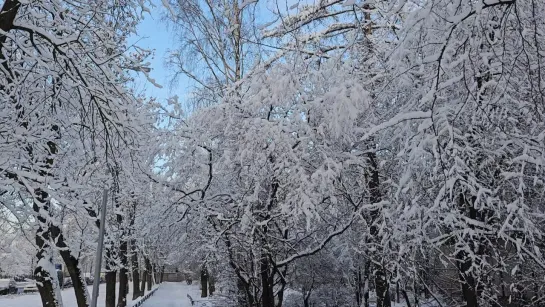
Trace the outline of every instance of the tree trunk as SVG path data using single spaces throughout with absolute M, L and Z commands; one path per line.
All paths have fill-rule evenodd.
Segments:
M 39 291 L 43 307 L 54 307 L 59 306 L 59 304 L 54 287 L 52 279 L 57 279 L 50 275 L 48 271 L 39 265 L 35 268 L 34 274 L 37 284 L 38 291 Z M 46 260 L 43 254 L 41 255 L 39 254 L 44 252 L 44 250 L 40 250 L 37 255 L 39 263 L 46 261 L 52 261 L 50 260 Z
M 120 244 L 120 254 L 121 268 L 119 272 L 119 284 L 118 307 L 127 307 L 128 282 L 128 269 L 127 271 L 128 264 L 127 255 L 128 249 L 128 245 L 127 241 L 122 241 Z
M 146 273 L 147 281 L 147 290 L 150 291 L 151 291 L 152 287 L 152 279 L 153 273 L 151 264 L 149 258 L 146 257 L 145 259 L 146 269 L 147 275 Z
M 267 255 L 263 255 L 261 261 L 261 271 L 262 293 L 262 307 L 274 307 L 274 293 L 272 275 L 270 272 L 270 267 L 269 260 Z
M 17 0 L 8 0 L 4 2 L 4 3 L 0 12 L 0 16 L 3 16 L 0 19 L 0 29 L 3 32 L 8 32 L 12 27 L 16 16 L 22 4 Z M 2 65 L 7 68 L 7 65 L 4 61 L 4 55 L 2 50 L 7 38 L 7 36 L 3 34 L 0 34 L 0 60 L 2 60 Z
M 376 307 L 390 307 L 391 304 L 388 279 L 386 271 L 382 265 L 375 265 L 375 286 L 377 302 Z M 382 196 L 380 190 L 380 183 L 378 167 L 376 155 L 373 151 L 367 155 L 368 159 L 370 176 L 367 180 L 371 203 L 378 203 L 382 201 Z M 376 223 L 380 213 L 377 209 L 371 212 L 371 218 L 372 220 L 370 229 L 371 241 L 378 245 L 374 254 L 378 257 L 382 256 L 380 254 L 382 250 L 380 240 L 378 237 L 379 232 Z
M 462 290 L 462 295 L 466 303 L 466 307 L 478 307 L 478 299 L 477 286 L 475 278 L 470 270 L 473 264 L 473 261 L 466 251 L 461 250 L 456 253 L 457 264 L 459 271 L 459 278 Z M 459 209 L 466 214 L 469 219 L 477 220 L 477 213 L 475 208 L 473 208 L 473 201 L 466 198 L 464 193 L 460 193 L 458 200 Z M 475 242 L 466 242 L 464 243 L 473 246 L 479 241 Z M 479 253 L 478 246 L 475 253 Z
M 397 281 L 396 284 L 396 303 L 399 304 L 400 302 L 400 292 L 399 281 Z
M 403 296 L 405 300 L 405 303 L 407 307 L 411 307 L 410 300 L 407 293 L 405 289 L 403 289 L 402 292 Z
M 277 292 L 277 307 L 282 307 L 284 298 L 284 293 L 286 286 L 286 280 L 282 277 L 281 278 L 280 283 L 281 285 Z M 286 275 L 286 271 L 288 270 L 284 270 L 284 274 L 283 272 L 282 276 L 287 276 Z
M 201 297 L 203 297 L 203 298 L 208 296 L 208 272 L 205 265 L 203 265 L 201 269 Z
M 369 291 L 370 271 L 370 261 L 371 260 L 367 259 L 365 260 L 364 275 L 363 295 L 364 305 L 364 307 L 369 307 Z
M 165 268 L 164 265 L 161 267 L 160 280 L 160 281 L 158 282 L 163 283 L 164 273 Z
M 358 268 L 354 271 L 355 291 L 356 304 L 358 307 L 361 306 L 362 302 L 363 295 L 362 290 L 362 274 L 360 266 L 358 264 Z
M 213 296 L 213 295 L 215 291 L 215 279 L 213 275 L 209 275 L 209 295 L 212 296 Z
M 55 284 L 56 276 L 52 275 L 47 269 L 42 266 L 42 263 L 47 263 L 52 265 L 52 258 L 51 254 L 50 247 L 44 240 L 40 234 L 42 232 L 42 228 L 40 227 L 37 232 L 36 237 L 36 243 L 38 247 L 38 251 L 36 255 L 37 259 L 37 265 L 34 271 L 34 275 L 37 283 L 37 287 L 40 294 L 41 299 L 43 307 L 55 307 L 59 305 L 58 297 L 56 297 Z
M 140 292 L 142 296 L 145 294 L 146 285 L 147 277 L 147 271 L 145 266 L 144 264 L 144 269 L 142 273 L 142 279 L 141 283 Z
M 152 283 L 153 285 L 158 284 L 158 279 L 159 281 L 157 266 L 156 264 L 152 264 L 152 268 L 153 274 Z
M 140 273 L 139 269 L 138 256 L 136 248 L 136 244 L 135 240 L 131 240 L 131 253 L 132 251 L 131 260 L 132 269 L 133 287 L 133 294 L 132 299 L 134 300 L 141 296 L 142 294 L 140 290 Z
M 37 188 L 35 192 L 36 200 L 33 204 L 33 209 L 36 213 L 39 227 L 38 228 L 35 235 L 35 240 L 38 250 L 36 255 L 37 263 L 34 273 L 41 299 L 43 307 L 55 307 L 62 303 L 61 297 L 56 297 L 59 292 L 55 291 L 58 286 L 57 275 L 49 271 L 47 267 L 53 267 L 53 260 L 51 246 L 49 243 L 51 233 L 48 221 L 39 213 L 43 211 L 48 212 L 49 208 L 49 194 Z
M 466 252 L 460 251 L 456 255 L 460 272 L 459 275 L 462 290 L 462 294 L 465 301 L 467 307 L 478 307 L 478 299 L 477 295 L 475 279 L 469 271 L 472 264 L 472 260 L 468 257 Z
M 304 295 L 304 299 L 303 304 L 304 302 L 304 307 L 310 307 L 310 295 Z M 359 305 L 357 306 L 359 307 Z
M 389 285 L 385 271 L 382 267 L 377 265 L 377 269 L 375 273 L 375 284 L 377 300 L 377 307 L 390 307 L 391 305 L 390 294 L 389 289 Z
M 239 306 L 246 306 L 251 307 L 255 306 L 255 302 L 256 300 L 252 294 L 249 284 L 244 282 L 240 277 L 237 280 L 237 288 L 238 292 L 237 295 L 237 299 Z
M 115 291 L 116 285 L 116 271 L 108 271 L 105 276 L 106 282 L 106 289 L 105 302 L 106 302 L 105 306 L 108 307 L 115 307 L 116 305 L 116 295 Z
M 61 249 L 60 253 L 67 268 L 71 279 L 75 294 L 78 307 L 87 307 L 89 304 L 88 300 L 89 294 L 88 296 L 87 286 L 83 279 L 79 265 L 79 261 L 66 249 Z M 65 247 L 65 245 L 62 236 L 59 236 L 57 242 L 57 246 L 58 246 L 61 241 Z
M 69 247 L 66 244 L 64 237 L 59 227 L 55 226 L 51 226 L 51 236 L 53 237 L 57 247 L 59 248 L 60 254 L 68 270 L 71 279 L 75 294 L 78 307 L 87 307 L 89 304 L 88 300 L 89 294 L 88 296 L 87 286 L 83 279 L 81 270 L 79 266 L 79 260 L 71 254 Z M 60 281 L 61 283 L 64 281 Z

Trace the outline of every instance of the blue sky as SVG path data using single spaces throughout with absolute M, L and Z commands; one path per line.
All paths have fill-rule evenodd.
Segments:
M 166 22 L 161 21 L 163 10 L 162 4 L 160 0 L 152 0 L 156 7 L 149 7 L 151 14 L 144 13 L 145 20 L 138 25 L 138 35 L 132 38 L 130 42 L 137 42 L 136 44 L 141 47 L 147 49 L 155 50 L 155 56 L 149 59 L 150 65 L 152 69 L 149 76 L 154 79 L 159 84 L 164 87 L 158 88 L 149 83 L 143 75 L 139 77 L 137 83 L 137 89 L 144 90 L 146 94 L 157 98 L 159 102 L 165 102 L 168 97 L 175 95 L 183 97 L 187 90 L 187 82 L 182 80 L 174 87 L 170 89 L 169 76 L 173 73 L 164 65 L 165 59 L 165 55 L 168 49 L 173 49 L 175 46 L 172 34 L 168 31 Z
M 158 102 L 164 103 L 168 97 L 177 95 L 182 103 L 185 97 L 191 89 L 191 83 L 188 78 L 181 76 L 178 83 L 171 86 L 170 82 L 170 76 L 174 73 L 165 66 L 165 56 L 168 50 L 176 48 L 175 42 L 166 22 L 161 20 L 165 10 L 161 0 L 151 0 L 155 7 L 149 7 L 150 13 L 144 13 L 144 20 L 138 25 L 137 32 L 138 34 L 130 39 L 131 43 L 136 43 L 140 47 L 147 49 L 155 50 L 155 56 L 149 59 L 151 69 L 150 77 L 163 87 L 158 88 L 148 82 L 144 76 L 140 75 L 137 79 L 136 86 L 137 90 L 145 92 L 148 97 L 153 97 L 157 98 Z M 280 6 L 281 10 L 290 6 L 296 3 L 311 3 L 317 0 L 288 0 Z M 263 10 L 260 17 L 267 16 L 271 13 Z M 271 5 L 271 2 L 266 1 L 266 4 Z M 270 9 L 274 9 L 274 5 Z

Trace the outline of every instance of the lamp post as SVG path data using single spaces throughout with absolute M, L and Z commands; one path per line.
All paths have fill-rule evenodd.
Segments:
M 104 241 L 105 225 L 106 210 L 107 204 L 108 190 L 104 189 L 103 193 L 102 206 L 100 220 L 100 226 L 99 237 L 96 256 L 95 263 L 95 271 L 94 276 L 92 298 L 90 307 L 97 307 L 97 301 L 99 289 L 100 281 L 100 273 L 102 257 L 103 245 Z

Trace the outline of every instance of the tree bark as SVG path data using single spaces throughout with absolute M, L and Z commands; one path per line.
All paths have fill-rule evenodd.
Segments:
M 456 253 L 457 264 L 459 271 L 459 278 L 461 285 L 462 295 L 466 303 L 466 307 L 479 307 L 478 301 L 477 284 L 472 272 L 470 271 L 473 264 L 473 261 L 466 251 L 461 250 Z M 476 209 L 473 206 L 473 201 L 465 197 L 464 193 L 460 193 L 458 200 L 459 209 L 463 211 L 470 219 L 478 220 Z M 466 242 L 464 243 L 473 246 L 479 241 L 475 242 Z M 479 252 L 478 247 L 474 251 L 477 255 Z
M 55 285 L 57 278 L 56 274 L 52 274 L 44 265 L 53 265 L 52 253 L 51 246 L 49 242 L 51 233 L 48 222 L 44 217 L 40 215 L 41 210 L 47 212 L 49 209 L 49 197 L 48 193 L 40 189 L 36 189 L 35 194 L 36 199 L 33 204 L 33 209 L 36 213 L 39 227 L 38 228 L 35 235 L 35 240 L 38 250 L 36 255 L 37 263 L 34 273 L 43 307 L 52 307 L 56 306 L 60 303 L 55 290 Z
M 6 0 L 3 5 L 0 11 L 0 16 L 2 16 L 0 19 L 0 29 L 4 32 L 8 32 L 12 28 L 14 20 L 20 8 L 21 4 L 18 0 Z M 4 60 L 4 58 L 2 50 L 7 38 L 5 34 L 0 34 L 0 60 Z M 6 67 L 6 62 L 2 64 Z
M 472 260 L 468 257 L 466 252 L 460 251 L 456 255 L 460 272 L 459 275 L 462 290 L 462 294 L 465 301 L 467 307 L 478 307 L 478 299 L 477 295 L 475 279 L 469 271 L 472 264 Z
M 396 303 L 399 304 L 400 302 L 400 292 L 399 281 L 397 281 L 396 284 Z
M 370 271 L 370 260 L 366 258 L 365 263 L 364 272 L 363 299 L 364 303 L 364 307 L 369 307 L 369 291 Z
M 106 286 L 105 303 L 105 307 L 116 307 L 116 295 L 115 291 L 116 283 L 116 270 L 113 269 L 114 265 L 112 257 L 111 247 L 106 248 L 106 269 L 107 271 L 105 276 Z M 113 245 L 113 242 L 110 242 L 110 245 Z
M 310 293 L 309 291 L 308 295 L 304 295 L 304 301 L 303 299 L 304 307 L 310 307 Z
M 213 296 L 213 295 L 215 291 L 215 279 L 213 275 L 209 275 L 209 295 L 212 296 Z
M 261 271 L 262 293 L 262 307 L 274 307 L 274 293 L 272 275 L 270 272 L 270 264 L 267 255 L 263 255 L 261 261 L 261 266 L 260 264 Z
M 274 307 L 275 300 L 274 297 L 274 276 L 275 272 L 270 261 L 271 254 L 269 250 L 267 250 L 267 243 L 266 236 L 269 228 L 266 223 L 262 227 L 262 232 L 261 243 L 262 245 L 260 265 L 261 274 L 262 298 L 262 307 Z M 277 195 L 279 184 L 273 176 L 273 181 L 271 186 L 271 190 L 267 206 L 267 211 L 262 220 L 266 220 L 270 218 L 269 212 L 277 205 Z
M 133 294 L 132 299 L 134 300 L 141 296 L 142 294 L 140 290 L 140 273 L 139 268 L 138 257 L 135 240 L 131 240 L 131 253 L 132 251 L 131 258 L 132 274 L 133 282 Z
M 108 271 L 105 276 L 106 282 L 106 289 L 105 302 L 106 302 L 105 306 L 108 307 L 115 307 L 116 305 L 116 295 L 115 291 L 116 285 L 116 271 Z
M 58 306 L 58 301 L 55 292 L 52 280 L 56 277 L 51 276 L 47 270 L 38 264 L 34 272 L 34 275 L 37 283 L 37 287 L 39 292 L 43 307 L 53 307 Z M 52 259 L 45 259 L 49 256 L 46 256 L 47 252 L 43 249 L 41 249 L 37 252 L 38 263 L 45 261 L 52 262 Z
M 79 260 L 71 253 L 69 248 L 66 243 L 63 235 L 60 228 L 55 225 L 50 226 L 51 237 L 54 238 L 55 245 L 59 248 L 59 252 L 68 270 L 73 286 L 77 304 L 78 307 L 87 307 L 89 304 L 88 299 L 88 295 L 87 286 L 83 279 L 81 270 L 79 266 Z M 58 281 L 61 283 L 64 281 Z
M 140 292 L 142 296 L 145 294 L 146 285 L 147 277 L 147 272 L 146 267 L 144 264 L 144 269 L 142 273 L 142 279 L 141 283 Z
M 147 281 L 147 290 L 150 291 L 151 291 L 152 287 L 152 277 L 153 273 L 151 263 L 148 257 L 145 257 L 146 270 L 147 274 L 146 273 Z
M 160 280 L 160 281 L 158 282 L 163 283 L 164 276 L 164 272 L 165 268 L 164 265 L 161 267 Z
M 405 289 L 403 289 L 402 292 L 403 296 L 405 300 L 405 302 L 407 306 L 407 307 L 411 307 L 410 300 L 407 293 Z
M 355 289 L 356 303 L 358 307 L 361 306 L 362 302 L 363 295 L 362 282 L 362 275 L 361 268 L 358 264 L 358 268 L 354 271 Z
M 384 269 L 380 266 L 377 265 L 377 269 L 375 275 L 375 284 L 377 299 L 377 307 L 390 307 L 391 305 L 390 295 L 389 288 L 389 284 Z
M 203 297 L 203 298 L 208 296 L 208 272 L 206 266 L 207 265 L 203 265 L 201 269 L 201 279 L 200 277 L 201 285 L 201 297 Z
M 87 307 L 89 304 L 88 299 L 88 295 L 87 286 L 83 279 L 79 265 L 79 260 L 72 255 L 68 249 L 61 249 L 60 252 L 62 258 L 68 270 L 73 286 L 77 304 L 78 307 Z M 57 247 L 65 246 L 64 239 L 61 234 L 57 240 Z
M 254 297 L 251 292 L 250 287 L 243 279 L 238 276 L 237 283 L 237 288 L 238 292 L 237 295 L 237 299 L 239 306 L 246 306 L 250 307 L 255 306 L 254 302 L 257 300 Z
M 51 254 L 50 247 L 40 234 L 43 229 L 39 228 L 36 235 L 36 243 L 38 247 L 38 251 L 36 255 L 37 261 L 37 265 L 34 271 L 34 275 L 37 282 L 37 287 L 40 294 L 41 299 L 43 307 L 53 307 L 58 305 L 58 303 L 55 291 L 53 282 L 56 278 L 55 276 L 51 276 L 49 271 L 40 264 L 46 262 L 52 263 L 52 259 Z
M 377 302 L 377 307 L 390 307 L 391 305 L 388 278 L 384 266 L 376 264 L 375 267 L 375 286 Z M 368 187 L 370 195 L 370 203 L 378 203 L 382 201 L 382 196 L 380 190 L 380 183 L 378 167 L 376 154 L 372 152 L 367 155 L 369 164 L 370 178 L 368 178 Z M 380 239 L 378 236 L 379 231 L 376 223 L 380 212 L 374 209 L 371 213 L 372 223 L 371 221 L 370 233 L 372 242 L 377 244 L 375 255 L 381 257 L 380 253 L 382 249 L 380 246 Z
M 118 307 L 127 307 L 128 282 L 128 269 L 127 271 L 128 263 L 127 258 L 128 248 L 128 244 L 125 240 L 120 243 L 120 255 L 121 267 L 119 273 L 119 286 Z

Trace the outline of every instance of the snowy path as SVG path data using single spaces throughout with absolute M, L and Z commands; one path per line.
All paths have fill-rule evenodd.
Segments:
M 160 285 L 158 290 L 141 306 L 144 307 L 190 307 L 191 305 L 190 301 L 187 295 L 189 294 L 195 301 L 200 300 L 200 291 L 198 285 L 188 285 L 184 283 L 165 282 Z
M 34 292 L 33 294 L 15 295 L 4 296 L 0 296 L 0 307 L 38 307 L 42 306 L 39 294 Z M 77 305 L 73 288 L 68 288 L 61 291 L 64 307 L 76 307 Z M 99 288 L 98 307 L 104 307 L 105 284 L 101 284 Z M 129 283 L 129 292 L 128 299 L 132 298 L 132 283 Z M 92 292 L 92 286 L 88 286 L 89 296 Z M 117 285 L 116 287 L 116 293 L 118 293 Z

